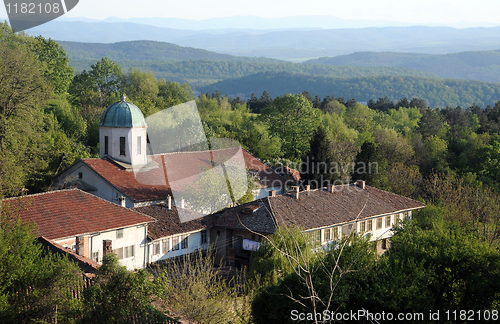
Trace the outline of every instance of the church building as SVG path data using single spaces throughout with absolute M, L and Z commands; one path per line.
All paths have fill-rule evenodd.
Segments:
M 56 176 L 56 186 L 61 189 L 75 187 L 109 201 L 129 208 L 146 206 L 164 202 L 172 195 L 172 190 L 169 180 L 184 181 L 187 186 L 192 179 L 190 175 L 199 173 L 200 164 L 210 168 L 214 161 L 206 160 L 207 152 L 179 152 L 148 155 L 147 126 L 144 116 L 138 106 L 128 102 L 123 95 L 121 101 L 110 105 L 103 114 L 99 123 L 100 149 L 100 158 L 91 158 L 81 159 Z M 241 148 L 244 161 L 247 171 L 255 177 L 256 181 L 253 193 L 255 199 L 266 197 L 272 190 L 282 195 L 286 180 L 265 164 L 246 150 Z M 198 165 L 192 165 L 188 162 L 197 157 Z M 180 202 L 173 200 L 173 205 L 180 206 Z M 167 173 L 165 165 L 168 165 L 168 170 L 173 172 Z

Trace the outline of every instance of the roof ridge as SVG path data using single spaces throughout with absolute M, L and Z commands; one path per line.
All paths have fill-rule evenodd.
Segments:
M 15 197 L 3 198 L 2 201 L 18 199 L 22 199 L 23 198 L 39 196 L 49 194 L 63 192 L 79 190 L 81 191 L 80 189 L 76 188 L 72 188 L 68 189 L 63 189 L 53 190 L 39 193 L 24 195 L 26 196 L 19 196 Z
M 425 205 L 425 204 L 420 201 L 416 200 L 417 199 L 410 198 L 406 196 L 397 194 L 389 191 L 374 187 L 366 185 L 366 188 L 376 189 L 378 191 L 382 191 L 382 192 L 390 194 L 396 196 L 402 197 L 409 200 Z
M 95 195 L 88 193 L 77 188 L 74 189 L 81 191 L 80 192 L 85 194 L 91 197 L 96 198 L 102 201 L 117 207 L 122 208 L 123 208 L 132 212 L 145 216 L 149 218 L 154 222 L 157 221 L 152 217 L 136 211 L 131 208 L 124 207 L 109 201 Z
M 44 192 L 20 197 L 16 197 L 6 198 L 1 201 L 7 200 L 11 200 L 18 199 L 35 197 L 44 195 L 49 194 L 54 194 L 64 192 L 68 192 L 75 191 L 75 192 L 87 195 L 92 198 L 95 198 L 108 204 L 115 207 L 123 208 L 130 211 L 146 217 L 153 220 L 152 221 L 152 222 L 156 221 L 155 219 L 150 216 L 131 209 L 132 208 L 127 208 L 114 203 L 97 196 L 86 192 L 78 188 L 73 188 L 69 189 L 63 189 Z

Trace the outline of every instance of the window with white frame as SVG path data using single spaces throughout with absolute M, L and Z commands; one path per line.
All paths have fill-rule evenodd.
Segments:
M 353 226 L 354 224 L 350 223 L 352 224 L 347 224 L 342 226 L 342 233 L 344 236 L 349 235 L 353 232 Z M 354 229 L 354 233 L 356 230 L 357 229 Z
M 158 241 L 153 243 L 153 254 L 156 255 L 160 254 L 160 241 Z
M 203 230 L 200 232 L 201 238 L 201 244 L 206 244 L 208 241 L 207 234 L 207 230 Z
M 391 227 L 391 216 L 389 215 L 390 216 L 386 216 L 385 221 L 385 227 L 387 228 Z
M 366 225 L 365 221 L 361 221 L 363 222 L 360 222 L 360 232 L 362 233 L 366 231 Z
M 181 238 L 181 248 L 184 249 L 188 248 L 188 235 L 182 235 Z
M 123 229 L 120 229 L 116 230 L 116 238 L 119 239 L 123 238 Z
M 323 231 L 324 240 L 322 241 L 326 242 L 329 242 L 331 239 L 331 229 L 329 228 L 325 229 Z
M 167 238 L 167 239 L 162 240 L 162 251 L 163 253 L 167 253 L 170 249 L 169 244 L 170 239 Z
M 118 257 L 118 259 L 124 259 L 134 257 L 135 253 L 134 249 L 134 245 L 132 245 L 130 246 L 124 247 L 116 249 L 115 251 Z
M 174 251 L 179 250 L 180 246 L 179 243 L 179 236 L 176 236 L 172 238 L 172 250 Z
M 376 227 L 377 231 L 378 229 L 382 229 L 382 224 L 383 222 L 382 217 L 378 217 L 376 221 Z
M 96 261 L 94 262 L 99 262 L 99 251 L 95 252 L 93 252 L 92 255 L 92 260 Z
M 372 231 L 373 229 L 373 220 L 371 219 L 369 220 L 367 220 L 366 222 L 367 226 L 366 224 L 367 231 Z

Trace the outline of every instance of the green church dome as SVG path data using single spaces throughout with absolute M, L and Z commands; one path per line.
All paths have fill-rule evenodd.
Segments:
M 108 107 L 103 114 L 100 121 L 99 126 L 110 127 L 122 127 L 126 128 L 137 127 L 143 127 L 147 126 L 143 115 L 140 109 L 135 105 L 131 103 L 125 101 L 125 96 L 121 96 L 121 101 L 113 104 Z

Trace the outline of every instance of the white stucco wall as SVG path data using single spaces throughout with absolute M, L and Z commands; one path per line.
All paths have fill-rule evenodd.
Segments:
M 184 255 L 192 253 L 200 249 L 204 250 L 208 248 L 210 244 L 210 231 L 208 230 L 206 231 L 207 239 L 207 243 L 202 245 L 201 240 L 201 235 L 202 229 L 197 231 L 189 232 L 170 236 L 159 239 L 154 241 L 149 244 L 149 258 L 150 262 L 154 262 Z M 188 235 L 188 247 L 184 249 L 181 248 L 182 235 Z M 175 237 L 179 237 L 179 250 L 173 250 L 173 240 Z M 154 248 L 154 244 L 158 244 L 156 243 L 160 243 L 160 254 L 155 254 Z M 169 249 L 166 251 L 164 251 L 162 242 L 166 239 L 169 243 L 168 245 Z
M 127 267 L 127 269 L 132 270 L 145 267 L 146 263 L 147 241 L 146 242 L 147 229 L 147 225 L 144 224 L 123 228 L 123 238 L 117 238 L 117 233 L 118 229 L 110 230 L 88 235 L 88 239 L 89 251 L 89 258 L 102 264 L 103 254 L 103 240 L 112 240 L 112 248 L 114 252 L 120 248 L 134 246 L 134 257 L 124 258 L 119 260 L 120 264 Z M 77 237 L 71 238 L 64 238 L 53 240 L 57 243 L 62 244 L 67 244 L 71 247 L 73 247 Z M 96 251 L 98 254 L 98 260 L 94 259 Z
M 276 190 L 276 195 L 282 195 L 284 192 L 284 188 L 282 187 L 263 187 L 265 188 L 261 188 L 253 190 L 254 200 L 255 200 L 267 197 L 269 196 L 269 192 L 274 190 L 275 192 Z
M 370 241 L 375 241 L 389 238 L 393 236 L 392 227 L 398 220 L 403 220 L 405 213 L 411 219 L 412 210 L 404 210 L 406 211 L 401 211 L 394 214 L 386 214 L 363 219 L 359 221 L 329 226 L 319 229 L 307 231 L 305 233 L 311 233 L 317 231 L 321 231 L 321 244 L 325 245 L 334 240 L 333 231 L 337 230 L 338 236 L 343 235 L 349 235 L 349 230 L 356 230 L 357 233 L 370 236 Z M 331 230 L 330 241 L 325 241 L 325 231 Z M 377 228 L 377 220 L 382 218 L 382 224 L 381 228 Z M 368 230 L 367 221 L 372 221 L 372 230 Z M 391 221 L 389 226 L 386 225 L 386 217 L 390 217 Z M 364 221 L 365 229 L 363 232 L 361 226 Z
M 130 164 L 136 165 L 144 164 L 147 162 L 146 153 L 146 140 L 147 128 L 145 127 L 122 128 L 100 127 L 100 157 L 104 157 L 105 147 L 105 136 L 108 136 L 108 155 L 117 160 Z M 120 155 L 120 137 L 126 137 L 125 146 L 125 155 Z M 141 154 L 138 154 L 137 145 L 137 137 L 141 135 Z

